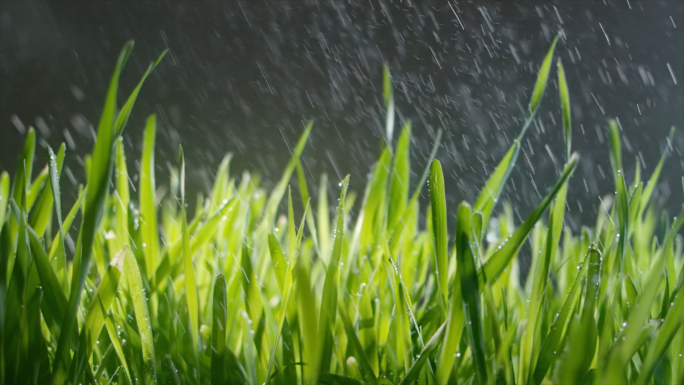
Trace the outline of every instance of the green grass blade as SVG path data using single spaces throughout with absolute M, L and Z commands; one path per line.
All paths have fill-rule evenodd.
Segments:
M 353 347 L 356 359 L 360 366 L 359 367 L 362 372 L 362 375 L 372 384 L 376 384 L 376 377 L 369 360 L 365 353 L 365 351 L 362 346 L 352 323 L 346 311 L 342 306 L 339 310 L 340 317 L 343 323 L 347 337 L 351 346 Z
M 388 213 L 388 229 L 394 229 L 405 210 L 407 205 L 410 183 L 410 153 L 411 125 L 408 121 L 402 130 L 397 146 L 394 152 L 394 158 L 392 172 L 390 179 L 390 187 Z
M 156 115 L 151 115 L 147 120 L 144 132 L 143 152 L 141 161 L 140 182 L 139 190 L 140 192 L 140 211 L 141 217 L 140 226 L 142 234 L 144 257 L 145 255 L 145 271 L 149 280 L 152 280 L 158 265 L 159 255 L 159 241 L 156 205 L 157 207 L 155 173 L 155 157 Z M 150 282 L 152 286 L 156 286 L 154 282 Z
M 35 153 L 36 139 L 36 134 L 34 128 L 29 128 L 24 144 L 15 175 L 14 184 L 12 190 L 12 196 L 15 202 L 22 202 L 22 186 L 26 185 L 26 188 L 30 187 L 30 176 L 32 175 L 33 161 Z M 25 175 L 28 175 L 29 180 L 25 181 Z
M 284 254 L 278 241 L 274 234 L 270 233 L 268 235 L 268 242 L 271 259 L 274 273 L 275 273 L 278 286 L 282 297 L 284 290 L 285 279 L 287 272 L 288 268 L 288 264 L 285 259 Z
M 595 318 L 595 310 L 600 282 L 601 271 L 601 254 L 593 245 L 588 251 L 588 267 L 586 277 L 585 294 L 582 312 L 580 319 L 573 322 L 569 331 L 568 339 L 569 344 L 561 358 L 559 372 L 559 377 L 562 383 L 583 383 L 595 355 L 597 342 L 597 324 Z
M 567 159 L 569 159 L 571 155 L 571 140 L 572 136 L 571 123 L 571 108 L 568 87 L 564 69 L 561 60 L 559 58 L 557 64 L 557 68 L 559 88 L 559 92 L 561 104 L 561 110 L 563 127 L 564 141 L 565 139 L 566 155 Z
M 81 336 L 78 350 L 76 356 L 77 368 L 75 378 L 80 378 L 83 372 L 85 363 L 91 356 L 93 348 L 100 333 L 105 324 L 105 319 L 117 292 L 125 255 L 125 250 L 121 250 L 112 260 L 112 263 L 108 266 L 106 271 L 91 302 L 86 315 L 84 325 L 81 331 Z
M 318 346 L 318 314 L 315 297 L 312 289 L 308 271 L 305 264 L 305 256 L 298 260 L 296 267 L 297 282 L 296 289 L 296 299 L 297 311 L 300 328 L 299 334 L 300 342 L 300 353 L 305 366 L 302 368 L 303 374 L 303 384 L 309 385 L 317 383 L 318 371 L 320 364 L 320 358 Z
M 446 203 L 444 183 L 443 175 L 440 161 L 434 160 L 431 165 L 430 174 L 429 188 L 432 213 L 432 224 L 434 233 L 436 277 L 437 285 L 440 293 L 439 300 L 440 306 L 444 313 L 446 312 L 448 271 L 447 270 L 447 247 L 448 239 L 447 234 Z
M 130 249 L 126 249 L 123 265 L 123 269 L 128 285 L 129 292 L 131 296 L 142 347 L 143 375 L 145 379 L 145 383 L 150 383 L 155 381 L 157 371 L 156 366 L 154 344 L 154 340 L 147 302 L 148 299 L 146 293 L 142 275 L 138 264 L 133 254 Z
M 324 284 L 320 310 L 319 327 L 319 342 L 321 347 L 320 372 L 323 373 L 329 372 L 330 368 L 334 341 L 333 337 L 334 335 L 337 310 L 339 275 L 339 267 L 344 235 L 344 205 L 350 176 L 346 176 L 341 183 L 341 189 L 339 201 L 337 208 L 337 223 L 334 233 L 333 250 L 330 262 L 327 267 Z
M 517 252 L 543 213 L 575 170 L 580 157 L 575 152 L 566 165 L 562 175 L 557 181 L 553 188 L 534 211 L 529 215 L 523 223 L 501 247 L 489 257 L 480 270 L 480 283 L 487 282 L 493 282 L 503 271 Z
M 53 370 L 53 385 L 60 385 L 64 380 L 69 366 L 69 342 L 71 338 L 71 332 L 75 325 L 77 311 L 92 258 L 92 247 L 97 229 L 99 225 L 109 186 L 109 182 L 112 169 L 112 150 L 114 138 L 114 125 L 116 110 L 116 101 L 119 76 L 122 68 L 134 45 L 130 42 L 124 46 L 118 60 L 110 84 L 99 126 L 90 170 L 88 177 L 88 189 L 86 195 L 86 207 L 83 217 L 83 224 L 81 228 L 81 253 L 79 265 L 74 270 L 74 278 L 72 282 L 68 307 L 63 323 L 55 359 L 56 363 L 56 370 Z
M 472 209 L 476 212 L 481 212 L 483 216 L 483 227 L 487 228 L 492 210 L 497 202 L 512 171 L 515 166 L 520 150 L 523 138 L 527 130 L 533 121 L 538 110 L 547 84 L 556 44 L 558 40 L 558 35 L 553 41 L 551 46 L 540 68 L 531 98 L 526 117 L 518 137 L 504 156 L 486 183 L 477 199 Z
M 477 272 L 471 246 L 471 221 L 472 213 L 470 205 L 464 202 L 459 207 L 457 216 L 456 243 L 457 250 L 456 254 L 459 267 L 459 274 L 466 324 L 469 344 L 473 358 L 476 376 L 479 383 L 484 384 L 488 383 L 488 379 L 482 317 L 482 311 Z
M 391 76 L 389 67 L 386 63 L 383 68 L 383 92 L 384 100 L 386 108 L 386 120 L 385 124 L 386 140 L 388 146 L 391 146 L 393 136 L 394 126 L 395 113 L 395 109 L 392 86 Z
M 40 237 L 42 237 L 52 217 L 52 208 L 56 198 L 59 199 L 59 189 L 58 180 L 62 167 L 64 156 L 65 146 L 62 145 L 59 152 L 56 156 L 48 145 L 47 151 L 48 169 L 50 177 L 45 184 L 36 202 L 31 211 L 29 219 L 29 224 Z M 58 222 L 61 231 L 61 205 L 55 208 L 58 209 Z M 57 188 L 53 189 L 54 184 Z
M 185 280 L 185 285 L 192 344 L 195 354 L 195 363 L 198 368 L 200 362 L 199 339 L 199 318 L 200 314 L 198 293 L 197 288 L 197 280 L 193 263 L 193 255 L 191 251 L 190 239 L 185 208 L 185 164 L 182 147 L 179 145 L 180 188 L 181 194 L 181 222 L 183 261 Z M 154 222 L 155 231 L 151 232 L 156 241 L 156 216 Z
M 10 180 L 9 175 L 7 171 L 3 171 L 0 175 L 0 230 L 4 227 L 6 215 L 6 211 L 8 206 Z
M 426 364 L 432 352 L 435 350 L 442 340 L 447 324 L 443 323 L 436 331 L 424 347 L 419 355 L 418 359 L 415 361 L 410 369 L 402 380 L 399 385 L 408 385 L 416 382 L 424 365 Z M 444 383 L 438 380 L 437 383 Z
M 543 344 L 539 353 L 534 371 L 532 384 L 537 385 L 541 384 L 548 371 L 552 366 L 557 356 L 556 353 L 560 348 L 562 336 L 566 335 L 568 321 L 577 303 L 581 289 L 582 277 L 585 273 L 586 269 L 587 257 L 581 265 L 574 282 L 562 306 L 560 313 L 554 322 Z
M 537 258 L 537 265 L 534 272 L 532 293 L 527 313 L 527 322 L 520 346 L 520 353 L 521 365 L 518 383 L 528 383 L 528 378 L 532 373 L 536 364 L 535 359 L 541 345 L 539 341 L 539 330 L 543 315 L 547 286 L 549 279 L 549 270 L 557 251 L 562 229 L 566 202 L 567 184 L 564 184 L 559 191 L 550 209 L 549 225 L 542 257 Z

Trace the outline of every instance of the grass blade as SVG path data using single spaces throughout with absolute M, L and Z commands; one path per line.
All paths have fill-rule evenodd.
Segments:
M 140 181 L 140 213 L 141 217 L 140 226 L 142 235 L 143 245 L 142 245 L 145 258 L 145 271 L 148 278 L 151 282 L 152 287 L 156 286 L 153 280 L 154 274 L 158 266 L 159 254 L 159 242 L 156 207 L 157 203 L 156 197 L 155 166 L 154 155 L 155 147 L 156 125 L 156 119 L 155 115 L 151 115 L 147 120 L 144 132 L 143 153 L 141 162 Z
M 440 294 L 439 299 L 440 307 L 446 314 L 448 272 L 447 271 L 447 245 L 448 239 L 447 234 L 446 203 L 444 183 L 443 175 L 440 161 L 434 160 L 431 165 L 429 187 L 432 212 L 432 223 L 434 232 L 436 277 Z
M 155 381 L 157 371 L 156 366 L 154 343 L 151 324 L 147 302 L 148 299 L 146 293 L 142 275 L 138 264 L 133 254 L 130 249 L 126 249 L 123 265 L 123 269 L 128 285 L 129 292 L 132 299 L 137 324 L 140 335 L 142 349 L 143 375 L 145 379 L 145 383 L 151 383 Z
M 333 249 L 330 262 L 327 267 L 321 303 L 319 323 L 319 342 L 321 347 L 320 372 L 323 373 L 329 372 L 334 342 L 333 338 L 337 312 L 337 307 L 339 276 L 339 267 L 344 235 L 344 206 L 349 180 L 349 175 L 341 183 L 341 189 L 339 201 L 337 208 L 337 222 L 334 234 Z

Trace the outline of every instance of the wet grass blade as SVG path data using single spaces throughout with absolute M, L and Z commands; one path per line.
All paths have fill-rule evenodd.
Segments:
M 434 235 L 435 253 L 435 271 L 437 284 L 440 294 L 439 301 L 442 312 L 446 314 L 448 272 L 447 271 L 447 245 L 448 239 L 447 234 L 446 203 L 444 183 L 443 175 L 441 165 L 439 161 L 433 160 L 430 170 L 430 177 L 429 185 L 430 199 L 432 211 L 432 223 Z
M 562 175 L 557 181 L 553 188 L 534 211 L 529 215 L 523 223 L 504 244 L 499 247 L 486 261 L 480 270 L 480 283 L 487 282 L 493 282 L 503 271 L 517 252 L 543 213 L 573 173 L 579 160 L 579 157 L 575 152 L 566 165 Z
M 391 76 L 389 67 L 386 63 L 383 68 L 383 92 L 384 100 L 386 108 L 386 120 L 385 124 L 386 142 L 388 146 L 391 146 L 393 136 L 394 126 L 395 113 L 395 109 L 392 86 Z
M 339 203 L 336 210 L 337 214 L 337 222 L 333 237 L 333 251 L 326 272 L 321 303 L 319 323 L 319 342 L 321 345 L 320 372 L 323 373 L 329 372 L 330 368 L 333 349 L 335 325 L 337 312 L 338 289 L 339 279 L 339 267 L 342 250 L 344 234 L 344 205 L 350 176 L 346 176 L 341 183 L 341 190 L 339 199 Z
M 116 103 L 119 75 L 133 48 L 133 43 L 129 42 L 123 48 L 120 55 L 111 80 L 104 107 L 97 133 L 97 138 L 93 152 L 92 162 L 88 177 L 88 188 L 85 199 L 86 207 L 83 217 L 83 224 L 81 228 L 81 251 L 80 262 L 74 269 L 74 278 L 71 284 L 70 299 L 63 323 L 55 359 L 57 368 L 53 372 L 53 385 L 60 385 L 64 381 L 69 365 L 69 342 L 71 338 L 71 332 L 75 326 L 78 307 L 85 284 L 86 277 L 89 271 L 92 258 L 92 248 L 96 232 L 99 226 L 109 186 L 109 182 L 112 169 L 112 150 L 115 136 L 114 127 L 116 112 Z
M 156 119 L 155 115 L 151 115 L 147 120 L 144 132 L 143 152 L 141 161 L 140 182 L 139 190 L 140 212 L 141 217 L 140 226 L 142 235 L 143 245 L 142 245 L 145 258 L 145 270 L 147 277 L 151 282 L 152 287 L 156 286 L 153 280 L 154 274 L 158 266 L 159 254 L 159 241 L 156 205 L 157 207 L 155 173 L 155 163 L 154 158 L 155 151 Z
M 296 267 L 297 283 L 295 291 L 297 300 L 296 302 L 299 324 L 300 352 L 304 365 L 302 370 L 303 374 L 303 384 L 315 384 L 317 381 L 320 363 L 320 358 L 318 346 L 318 314 L 316 303 L 309 276 L 309 272 L 306 268 L 304 256 L 298 260 Z
M 390 187 L 388 213 L 388 229 L 392 229 L 396 226 L 407 206 L 410 183 L 410 153 L 411 125 L 408 121 L 402 130 L 397 146 L 394 152 L 394 158 L 391 176 L 390 177 Z
M 579 295 L 582 285 L 582 278 L 586 271 L 587 258 L 581 265 L 578 273 L 567 297 L 562 306 L 560 313 L 552 325 L 539 353 L 534 371 L 532 384 L 537 385 L 541 384 L 548 371 L 552 366 L 557 356 L 556 352 L 560 350 L 562 336 L 566 335 L 568 321 L 578 301 Z
M 446 328 L 446 323 L 443 323 L 436 331 L 424 347 L 410 369 L 402 380 L 399 385 L 406 385 L 414 383 L 418 380 L 420 373 L 427 362 L 431 354 L 441 342 Z M 442 383 L 438 379 L 436 383 Z
M 472 213 L 470 205 L 462 202 L 458 210 L 456 235 L 457 259 L 459 267 L 459 275 L 461 287 L 468 339 L 474 363 L 476 376 L 479 383 L 484 384 L 488 383 L 488 374 L 484 341 L 481 300 L 476 267 L 471 247 L 471 221 Z
M 157 371 L 156 365 L 153 334 L 147 301 L 148 301 L 142 275 L 138 264 L 133 254 L 130 249 L 126 249 L 123 265 L 123 269 L 128 285 L 129 292 L 132 300 L 142 348 L 143 374 L 146 383 L 150 383 L 155 381 Z
M 195 353 L 195 363 L 198 368 L 200 363 L 199 338 L 199 325 L 200 319 L 199 300 L 197 288 L 197 284 L 190 243 L 190 239 L 185 208 L 185 164 L 182 147 L 183 146 L 179 146 L 180 187 L 181 197 L 181 230 L 185 284 L 187 302 L 192 345 Z M 155 229 L 153 236 L 157 236 Z M 156 229 L 156 216 L 155 218 L 155 227 Z
M 601 254 L 593 245 L 588 251 L 588 267 L 585 280 L 585 291 L 584 302 L 580 318 L 571 324 L 568 337 L 569 344 L 561 358 L 559 370 L 559 377 L 562 383 L 581 383 L 585 381 L 585 377 L 595 356 L 598 334 L 595 313 L 601 274 Z
M 516 163 L 524 136 L 527 130 L 533 121 L 539 108 L 548 80 L 553 59 L 555 47 L 559 38 L 558 35 L 553 41 L 551 46 L 540 68 L 530 101 L 525 122 L 524 122 L 518 137 L 502 159 L 484 186 L 473 207 L 474 212 L 482 212 L 484 228 L 488 225 L 491 213 L 500 196 L 509 177 Z
M 9 191 L 10 181 L 9 174 L 4 170 L 0 175 L 0 230 L 4 227 L 6 215 L 6 211 L 8 206 Z
M 557 62 L 557 67 L 559 90 L 561 105 L 561 111 L 566 152 L 566 159 L 569 159 L 571 155 L 571 140 L 572 136 L 571 123 L 571 110 L 569 94 L 564 68 L 560 59 Z

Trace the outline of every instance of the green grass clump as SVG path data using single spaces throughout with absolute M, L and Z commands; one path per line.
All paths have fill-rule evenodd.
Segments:
M 315 187 L 305 178 L 300 159 L 313 125 L 307 125 L 279 182 L 270 193 L 259 186 L 259 180 L 246 172 L 238 178 L 229 173 L 229 155 L 220 165 L 211 192 L 198 200 L 191 218 L 186 208 L 185 165 L 182 148 L 167 190 L 156 188 L 154 156 L 156 123 L 154 115 L 146 121 L 138 187 L 131 188 L 121 136 L 142 83 L 161 59 L 153 63 L 121 109 L 116 106 L 118 77 L 133 47 L 127 43 L 119 57 L 105 102 L 94 151 L 86 161 L 87 182 L 72 209 L 62 210 L 59 183 L 66 147 L 46 151 L 47 166 L 33 179 L 36 133 L 30 130 L 13 181 L 5 171 L 0 178 L 0 372 L 4 384 L 210 384 L 551 384 L 684 384 L 684 294 L 683 242 L 679 232 L 684 215 L 672 221 L 649 204 L 667 153 L 662 158 L 647 184 L 642 184 L 640 170 L 629 184 L 624 178 L 618 125 L 609 124 L 611 160 L 616 193 L 603 200 L 595 226 L 574 234 L 564 221 L 568 184 L 580 157 L 571 152 L 570 102 L 562 64 L 556 66 L 567 162 L 554 186 L 522 223 L 515 224 L 510 205 L 494 210 L 518 157 L 523 137 L 537 114 L 552 68 L 555 39 L 541 66 L 522 130 L 490 177 L 476 201 L 447 209 L 442 168 L 435 156 L 439 137 L 414 191 L 410 191 L 410 124 L 403 127 L 393 147 L 394 116 L 391 77 L 385 69 L 383 88 L 388 109 L 385 144 L 361 199 L 348 189 L 349 177 L 339 182 L 336 215 L 329 217 L 326 176 Z M 515 258 L 526 240 L 531 247 L 532 268 L 523 281 Z M 304 214 L 296 219 L 290 183 L 295 172 Z M 65 245 L 66 234 L 78 216 L 80 223 L 74 254 Z M 418 198 L 428 182 L 430 206 L 421 208 Z M 448 215 L 456 218 L 455 234 L 447 233 Z M 316 205 L 309 197 L 311 187 L 319 190 Z

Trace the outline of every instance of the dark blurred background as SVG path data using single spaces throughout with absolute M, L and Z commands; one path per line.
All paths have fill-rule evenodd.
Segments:
M 607 147 L 606 120 L 617 117 L 622 131 L 625 172 L 630 181 L 637 161 L 649 177 L 665 147 L 671 125 L 680 128 L 670 146 L 673 153 L 663 171 L 657 191 L 658 203 L 673 215 L 683 207 L 681 179 L 684 171 L 684 2 L 619 0 L 589 1 L 464 1 L 316 0 L 197 2 L 178 1 L 156 2 L 24 2 L 0 1 L 0 169 L 13 173 L 28 126 L 35 126 L 41 146 L 68 143 L 68 159 L 62 181 L 66 208 L 73 202 L 77 184 L 85 181 L 81 157 L 92 150 L 95 129 L 116 56 L 126 40 L 135 39 L 136 47 L 123 74 L 120 101 L 128 94 L 148 64 L 165 48 L 170 52 L 145 85 L 124 135 L 130 172 L 136 178 L 144 120 L 151 112 L 158 115 L 157 153 L 157 185 L 167 183 L 168 164 L 175 164 L 178 144 L 183 143 L 189 168 L 189 189 L 206 190 L 224 153 L 235 153 L 231 168 L 236 176 L 243 170 L 260 172 L 267 187 L 277 181 L 307 120 L 315 119 L 314 131 L 302 158 L 312 183 L 325 171 L 333 182 L 348 173 L 352 175 L 352 188 L 361 193 L 383 136 L 382 63 L 387 62 L 391 68 L 397 105 L 397 135 L 404 120 L 413 121 L 413 184 L 422 171 L 438 128 L 446 130 L 438 156 L 444 166 L 450 211 L 463 199 L 473 201 L 487 177 L 519 131 L 539 65 L 555 33 L 563 34 L 557 50 L 568 75 L 573 112 L 573 148 L 581 153 L 582 162 L 571 182 L 568 208 L 571 226 L 593 223 L 600 197 L 613 191 Z M 518 218 L 526 216 L 553 184 L 564 162 L 555 68 L 537 121 L 524 140 L 524 152 L 503 199 L 514 202 Z

